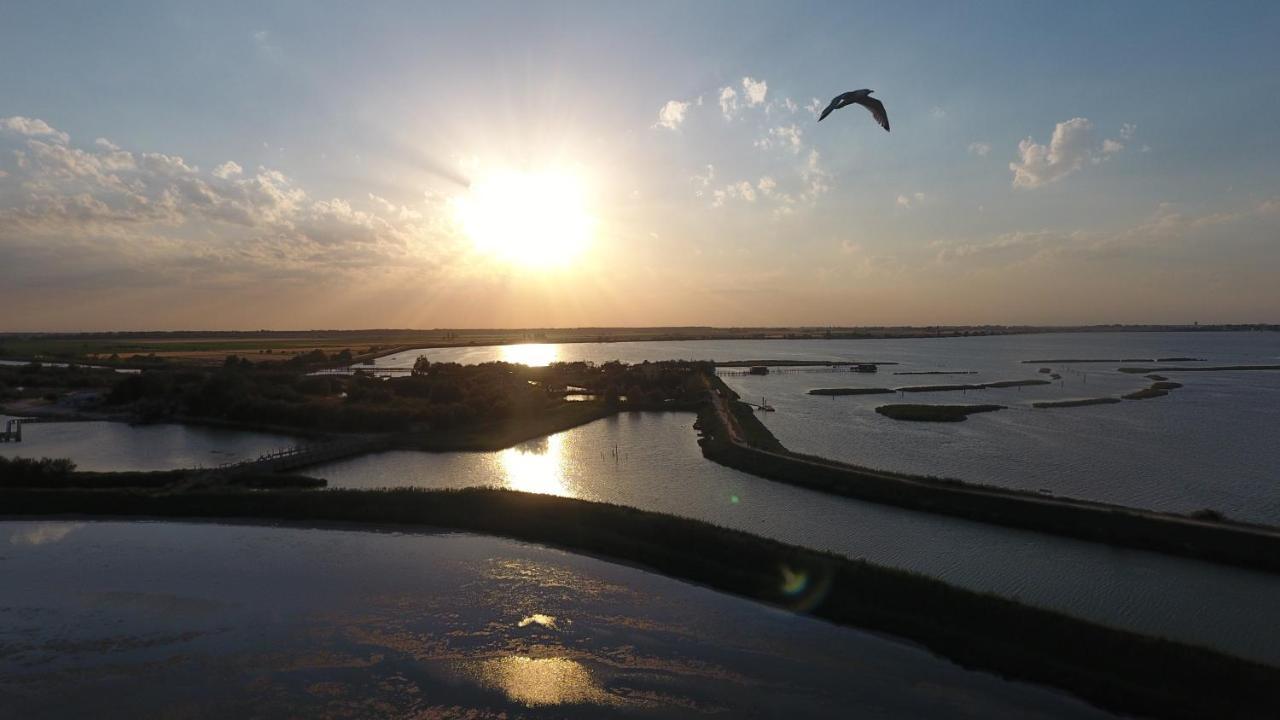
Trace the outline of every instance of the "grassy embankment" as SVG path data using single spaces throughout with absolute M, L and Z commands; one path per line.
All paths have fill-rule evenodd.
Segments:
M 1031 407 L 1040 409 L 1049 408 L 1061 408 L 1078 407 L 1105 404 L 1114 404 L 1122 402 L 1122 399 L 1111 397 L 1099 397 L 1095 398 L 1055 401 L 1034 402 Z
M 479 489 L 458 491 L 357 491 L 157 494 L 110 491 L 0 491 L 0 502 L 9 514 L 227 518 L 321 522 L 393 523 L 457 529 L 539 542 L 645 567 L 657 572 L 782 607 L 802 608 L 823 619 L 910 639 L 963 665 L 1061 688 L 1111 710 L 1172 718 L 1261 716 L 1280 703 L 1280 670 L 1198 648 L 1112 629 L 990 595 L 960 589 L 926 577 L 804 549 L 695 521 L 616 506 L 548 496 Z M 806 577 L 805 589 L 790 595 L 783 573 Z
M 1260 570 L 1280 574 L 1280 529 L 1233 522 L 1221 522 L 1209 517 L 1195 518 L 1068 498 L 1052 497 L 995 486 L 974 484 L 957 480 L 882 471 L 789 451 L 763 425 L 749 406 L 736 401 L 737 395 L 718 378 L 709 377 L 712 389 L 726 398 L 728 411 L 743 443 L 732 442 L 730 429 L 724 426 L 714 403 L 708 402 L 699 413 L 700 444 L 706 457 L 716 462 L 758 476 L 819 491 L 926 512 L 944 514 L 987 523 Z
M 895 393 L 914 393 L 960 391 L 992 389 L 1046 385 L 1050 385 L 1052 381 L 1037 379 L 1027 380 L 1009 380 L 972 384 L 948 384 L 907 386 L 895 388 L 822 388 L 810 390 L 807 394 L 829 396 Z
M 939 422 L 956 422 L 963 421 L 971 414 L 997 411 L 1003 409 L 1007 406 L 990 404 L 964 405 L 890 404 L 875 408 L 875 412 L 895 420 L 908 421 Z
M 1143 374 L 1167 372 L 1207 372 L 1240 371 L 1280 370 L 1280 365 L 1272 364 L 1268 365 L 1241 365 L 1219 366 L 1190 366 L 1122 367 L 1118 368 L 1119 372 L 1131 374 Z

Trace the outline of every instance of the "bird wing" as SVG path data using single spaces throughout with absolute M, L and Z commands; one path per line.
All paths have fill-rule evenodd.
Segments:
M 885 107 L 878 99 L 867 96 L 856 99 L 855 102 L 864 106 L 871 112 L 876 122 L 885 130 L 889 131 L 890 127 Z
M 829 105 L 823 110 L 818 119 L 819 122 L 835 110 L 844 106 L 839 102 L 843 96 L 838 96 L 833 98 Z

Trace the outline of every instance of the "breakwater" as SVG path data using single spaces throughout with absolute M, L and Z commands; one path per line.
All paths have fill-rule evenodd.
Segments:
M 1280 573 L 1280 528 L 1194 518 L 1109 504 L 1041 495 L 947 479 L 885 472 L 791 452 L 784 447 L 722 381 L 708 375 L 708 399 L 699 414 L 700 444 L 707 459 L 754 475 L 815 490 L 927 512 L 950 515 L 971 520 L 1276 573 Z

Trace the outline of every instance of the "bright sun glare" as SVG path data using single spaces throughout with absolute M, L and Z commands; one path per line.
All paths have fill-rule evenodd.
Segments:
M 473 183 L 466 194 L 455 200 L 456 219 L 478 249 L 497 258 L 526 267 L 553 267 L 568 264 L 585 249 L 591 238 L 594 220 L 588 212 L 583 184 L 575 174 L 559 171 L 521 172 L 508 170 L 491 174 Z

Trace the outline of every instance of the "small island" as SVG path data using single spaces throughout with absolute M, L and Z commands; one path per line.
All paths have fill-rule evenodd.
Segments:
M 978 413 L 990 412 L 1005 409 L 1005 406 L 990 404 L 964 405 L 890 404 L 878 407 L 874 410 L 880 414 L 896 420 L 911 421 L 940 422 L 958 422 L 966 420 L 968 415 Z

